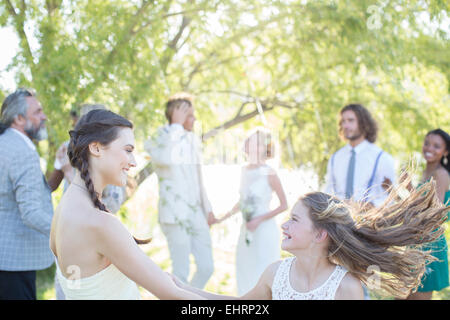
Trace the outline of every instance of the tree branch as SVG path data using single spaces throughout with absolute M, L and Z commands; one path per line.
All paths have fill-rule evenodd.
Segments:
M 31 48 L 29 44 L 28 38 L 25 32 L 24 26 L 25 20 L 25 15 L 26 5 L 24 0 L 22 0 L 21 4 L 22 10 L 19 15 L 15 9 L 11 2 L 8 0 L 4 0 L 5 3 L 14 20 L 16 28 L 16 32 L 17 32 L 21 41 L 24 51 L 24 56 L 27 61 L 31 64 L 31 70 L 35 66 L 32 53 Z
M 221 43 L 224 45 L 213 50 L 218 51 L 222 50 L 223 46 L 229 46 L 229 42 L 234 42 L 242 37 L 247 36 L 248 36 L 252 33 L 257 32 L 263 32 L 263 29 L 269 25 L 275 22 L 283 19 L 287 17 L 288 15 L 289 14 L 283 14 L 285 13 L 277 15 L 277 16 L 262 22 L 257 25 L 246 28 L 228 38 L 221 39 Z
M 12 14 L 10 15 L 17 16 L 17 14 L 13 6 L 9 0 L 4 0 L 5 3 L 8 9 L 8 11 Z
M 122 34 L 122 36 L 110 52 L 105 59 L 105 62 L 101 65 L 110 66 L 114 66 L 113 61 L 121 47 L 128 43 L 135 34 L 133 30 L 138 22 L 141 15 L 143 15 L 148 6 L 155 1 L 143 1 L 141 6 L 134 15 L 130 19 L 131 23 L 129 24 L 127 29 Z M 87 98 L 94 89 L 100 84 L 108 78 L 108 70 L 103 70 L 100 77 L 96 78 L 88 87 L 83 88 L 78 96 L 80 98 L 83 100 Z
M 131 22 L 127 29 L 123 34 L 121 38 L 116 45 L 111 51 L 106 59 L 107 62 L 111 62 L 121 46 L 129 42 L 132 37 L 135 33 L 133 30 L 137 24 L 139 20 L 139 17 L 144 13 L 146 9 L 153 1 L 144 1 L 142 5 L 130 20 L 131 20 Z
M 168 47 L 176 51 L 177 49 L 176 47 L 178 42 L 180 39 L 185 29 L 189 24 L 191 21 L 191 19 L 184 15 L 183 14 L 182 23 L 178 32 L 173 39 L 169 42 Z
M 138 33 L 150 25 L 154 22 L 160 19 L 164 19 L 170 17 L 180 15 L 186 15 L 190 13 L 201 12 L 199 11 L 204 11 L 207 9 L 203 8 L 195 8 L 197 9 L 179 11 L 179 12 L 168 13 L 156 18 L 148 20 L 146 23 L 142 24 L 139 28 L 134 31 L 134 33 Z M 211 8 L 212 11 L 215 8 Z
M 209 64 L 213 64 L 213 68 L 214 67 L 221 64 L 225 64 L 231 61 L 242 58 L 247 58 L 261 56 L 259 57 L 264 57 L 270 53 L 274 51 L 274 49 L 270 49 L 265 52 L 261 54 L 253 55 L 254 54 L 246 55 L 241 55 L 225 58 L 221 60 L 214 63 L 209 61 L 210 58 L 216 55 L 216 51 L 213 51 L 208 54 L 206 58 L 196 64 L 196 65 L 193 69 L 189 74 L 187 79 L 186 82 L 182 82 L 182 85 L 185 89 L 186 90 L 189 86 L 195 74 L 196 74 L 209 69 L 209 67 L 207 66 L 203 68 L 201 67 Z
M 62 0 L 46 0 L 45 2 L 47 11 L 49 16 L 52 16 L 53 12 L 58 8 L 60 7 Z
M 221 125 L 214 128 L 206 133 L 202 137 L 202 141 L 214 137 L 222 131 L 230 128 L 244 122 L 257 116 L 260 113 L 257 107 L 254 111 L 253 111 L 243 115 L 241 113 L 243 109 L 246 104 L 251 103 L 248 101 L 242 104 L 238 112 L 235 117 L 227 121 Z M 273 99 L 269 100 L 261 101 L 262 112 L 270 111 L 278 107 L 282 107 L 290 109 L 294 109 L 295 107 L 285 102 L 281 101 L 277 99 Z M 255 103 L 256 102 L 257 98 L 254 98 Z
M 250 103 L 250 101 L 246 101 L 242 103 L 237 113 L 236 114 L 235 118 L 240 116 L 245 106 Z
M 181 79 L 182 85 L 182 86 L 186 91 L 191 82 L 194 75 L 199 71 L 201 67 L 207 60 L 203 60 L 203 61 L 198 62 L 190 73 L 189 73 L 187 81 L 183 83 Z M 209 56 L 212 57 L 214 54 L 214 52 L 211 52 Z
M 182 22 L 180 27 L 177 33 L 172 40 L 168 43 L 168 47 L 167 48 L 164 52 L 162 58 L 160 62 L 160 66 L 161 66 L 164 73 L 165 74 L 169 63 L 174 54 L 177 52 L 177 44 L 182 35 L 184 31 L 191 21 L 191 19 L 184 15 L 183 14 Z
M 221 132 L 246 121 L 253 118 L 259 114 L 259 112 L 256 108 L 255 110 L 246 114 L 242 115 L 238 115 L 236 116 L 232 119 L 228 121 L 227 121 L 221 125 L 214 128 L 206 133 L 202 136 L 202 141 L 204 141 L 215 136 Z M 274 106 L 268 107 L 267 106 L 262 104 L 262 110 L 265 111 L 269 111 L 275 108 Z

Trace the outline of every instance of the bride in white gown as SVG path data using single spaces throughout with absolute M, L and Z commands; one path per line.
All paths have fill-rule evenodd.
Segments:
M 236 257 L 236 275 L 238 294 L 243 295 L 255 286 L 266 267 L 280 258 L 280 247 L 281 235 L 274 217 L 287 209 L 286 197 L 278 176 L 274 170 L 266 164 L 266 160 L 273 156 L 273 146 L 270 133 L 258 129 L 245 140 L 245 152 L 250 163 L 242 168 L 240 190 L 240 200 L 227 215 L 219 221 L 223 221 L 240 210 L 243 216 L 243 222 L 237 246 Z M 277 194 L 280 204 L 275 210 L 269 210 L 273 191 Z
M 71 165 L 77 169 L 76 176 L 62 198 L 54 214 L 50 237 L 50 247 L 56 258 L 57 276 L 65 295 L 66 299 L 140 299 L 138 284 L 160 299 L 202 299 L 198 295 L 179 288 L 174 283 L 168 274 L 164 272 L 139 248 L 138 244 L 146 244 L 149 240 L 137 240 L 130 234 L 117 217 L 109 213 L 99 197 L 107 184 L 125 186 L 127 179 L 127 171 L 136 165 L 133 154 L 134 138 L 131 122 L 115 113 L 105 110 L 93 110 L 81 118 L 74 130 L 69 132 L 71 137 L 68 152 Z

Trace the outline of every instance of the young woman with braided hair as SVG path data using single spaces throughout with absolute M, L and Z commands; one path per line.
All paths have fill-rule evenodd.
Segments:
M 430 253 L 420 249 L 422 245 L 435 240 L 444 232 L 442 225 L 446 218 L 446 213 L 450 208 L 443 205 L 436 196 L 434 183 L 429 182 L 419 190 L 414 190 L 405 198 L 399 198 L 399 192 L 392 189 L 388 198 L 381 207 L 368 209 L 363 204 L 344 202 L 322 192 L 309 193 L 300 198 L 293 208 L 290 219 L 282 225 L 284 237 L 281 248 L 294 255 L 291 257 L 271 264 L 264 272 L 256 286 L 240 299 L 326 299 L 363 299 L 362 282 L 375 291 L 400 297 L 405 297 L 411 292 L 416 291 L 428 262 L 434 260 Z M 234 297 L 216 295 L 186 286 L 173 277 L 179 286 L 210 299 L 230 299 Z
M 125 186 L 127 179 L 127 171 L 136 164 L 133 154 L 134 144 L 133 126 L 130 121 L 110 111 L 104 110 L 93 110 L 82 117 L 70 135 L 68 154 L 71 164 L 77 171 L 74 179 L 61 199 L 53 218 L 50 239 L 50 247 L 57 259 L 57 276 L 67 299 L 141 299 L 137 284 L 148 290 L 157 297 L 163 299 L 201 299 L 201 297 L 176 286 L 168 275 L 161 270 L 138 246 L 150 241 L 135 239 L 115 216 L 109 213 L 99 196 L 107 184 Z

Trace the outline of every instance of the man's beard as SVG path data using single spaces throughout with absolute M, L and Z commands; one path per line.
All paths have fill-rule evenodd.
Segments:
M 40 141 L 45 140 L 48 138 L 48 134 L 45 126 L 44 125 L 44 120 L 40 123 L 39 127 L 35 128 L 32 123 L 31 123 L 28 119 L 25 127 L 24 130 L 26 133 L 30 138 L 32 140 Z
M 346 139 L 350 141 L 354 141 L 360 139 L 363 135 L 364 134 L 360 132 L 356 132 L 358 133 L 348 136 L 346 136 Z

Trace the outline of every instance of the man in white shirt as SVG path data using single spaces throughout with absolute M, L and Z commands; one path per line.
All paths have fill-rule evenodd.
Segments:
M 377 137 L 378 127 L 368 110 L 359 104 L 349 104 L 340 111 L 339 134 L 348 144 L 333 154 L 328 163 L 326 180 L 327 180 L 325 192 L 329 194 L 333 194 L 341 199 L 351 199 L 365 202 L 376 207 L 381 205 L 388 196 L 387 190 L 395 181 L 395 163 L 393 157 L 374 144 Z M 367 288 L 363 286 L 365 299 L 370 301 L 370 296 Z
M 326 179 L 327 183 L 325 192 L 333 194 L 342 199 L 352 199 L 358 201 L 364 201 L 376 206 L 381 205 L 387 196 L 387 188 L 394 183 L 396 178 L 395 169 L 395 163 L 393 157 L 374 144 L 376 140 L 378 128 L 376 123 L 367 109 L 358 104 L 351 104 L 344 107 L 340 113 L 339 132 L 342 138 L 348 142 L 348 144 L 336 152 L 329 160 Z
M 190 257 L 191 252 L 195 259 L 197 270 L 190 282 L 192 286 L 203 288 L 214 271 L 211 241 L 209 226 L 217 221 L 214 215 L 203 184 L 201 168 L 201 142 L 192 131 L 195 119 L 193 106 L 190 96 L 185 94 L 179 94 L 170 98 L 166 105 L 166 114 L 169 124 L 158 129 L 156 136 L 146 142 L 145 148 L 150 155 L 159 180 L 159 223 L 168 243 L 172 264 L 173 274 L 186 283 L 189 275 Z

